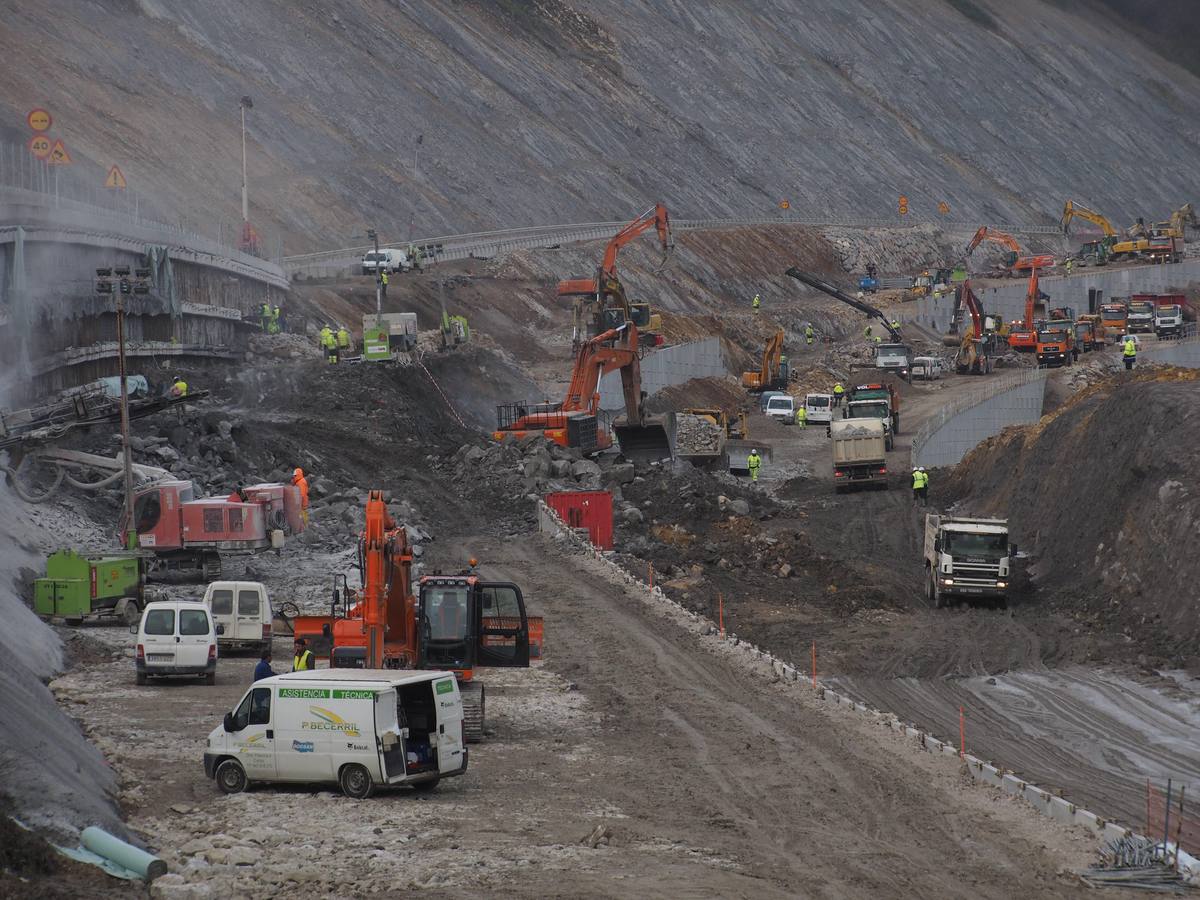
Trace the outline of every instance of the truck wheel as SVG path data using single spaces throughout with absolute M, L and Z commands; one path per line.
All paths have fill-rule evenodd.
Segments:
M 137 672 L 135 675 L 135 685 L 143 686 L 147 684 L 147 677 L 146 673 L 142 672 Z
M 215 780 L 222 793 L 229 794 L 241 793 L 246 788 L 248 781 L 242 765 L 234 759 L 225 759 L 218 767 L 215 774 Z
M 343 792 L 347 797 L 358 800 L 365 799 L 373 794 L 375 786 L 367 769 L 363 765 L 351 763 L 343 767 L 339 776 L 339 784 Z
M 931 573 L 929 587 L 930 595 L 935 609 L 940 609 L 944 607 L 944 602 L 937 588 L 936 581 L 936 576 Z
M 137 600 L 132 598 L 127 597 L 121 599 L 118 603 L 115 611 L 117 616 L 124 624 L 132 626 L 138 624 L 140 620 L 141 612 L 140 606 Z
M 927 577 L 925 581 L 924 590 L 924 596 L 927 604 L 932 606 L 934 601 L 933 588 L 931 577 Z M 927 566 L 927 572 L 929 571 Z
M 430 780 L 415 783 L 411 785 L 417 793 L 429 793 L 436 789 L 441 778 L 435 778 Z

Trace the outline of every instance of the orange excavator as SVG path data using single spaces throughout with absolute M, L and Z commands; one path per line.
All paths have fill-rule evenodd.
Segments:
M 673 248 L 668 212 L 664 204 L 659 203 L 644 212 L 621 230 L 608 243 L 601 263 L 593 277 L 561 280 L 557 288 L 558 297 L 573 297 L 573 349 L 578 351 L 581 345 L 590 338 L 628 322 L 633 322 L 640 331 L 643 346 L 659 346 L 662 342 L 660 316 L 652 313 L 648 303 L 631 303 L 616 272 L 616 262 L 620 249 L 651 228 L 656 228 L 663 251 L 663 267 Z
M 475 670 L 482 667 L 528 667 L 530 656 L 530 629 L 541 630 L 541 617 L 528 617 L 520 587 L 507 582 L 483 582 L 471 568 L 457 575 L 430 575 L 420 578 L 417 595 L 412 590 L 412 551 L 405 528 L 392 520 L 380 490 L 368 493 L 365 526 L 358 545 L 362 590 L 353 592 L 344 581 L 341 594 L 335 587 L 330 615 L 305 615 L 294 618 L 294 636 L 306 639 L 315 656 L 328 659 L 333 668 L 454 670 L 460 684 L 464 713 L 464 738 L 469 741 L 481 740 L 484 727 L 485 694 Z
M 979 228 L 965 249 L 964 258 L 969 258 L 970 254 L 983 242 L 991 242 L 1003 246 L 1007 251 L 1004 260 L 1004 266 L 1013 272 L 1029 271 L 1054 265 L 1054 258 L 1048 255 L 1022 256 L 1020 246 L 1012 235 L 998 230 L 990 229 L 985 225 Z
M 956 298 L 950 333 L 944 339 L 944 344 L 953 345 L 956 341 L 960 349 L 955 361 L 957 374 L 987 375 L 992 371 L 992 358 L 994 354 L 995 334 L 990 329 L 990 321 L 983 311 L 982 305 L 973 291 L 969 281 L 965 281 L 956 288 Z M 964 310 L 970 321 L 959 338 L 958 333 L 960 315 Z
M 539 434 L 561 446 L 578 448 L 587 454 L 612 447 L 612 435 L 601 424 L 599 382 L 602 376 L 613 371 L 620 371 L 626 412 L 625 420 L 613 422 L 612 427 L 623 455 L 635 463 L 670 458 L 671 448 L 667 431 L 661 420 L 650 417 L 645 410 L 645 395 L 641 383 L 638 329 L 633 323 L 627 322 L 583 342 L 577 353 L 571 380 L 563 401 L 553 404 L 510 403 L 498 407 L 498 426 L 492 437 L 498 441 L 520 439 L 531 434 Z
M 1008 335 L 1008 342 L 1011 349 L 1018 352 L 1036 352 L 1038 340 L 1037 326 L 1035 320 L 1035 305 L 1041 300 L 1047 299 L 1047 295 L 1040 292 L 1037 271 L 1035 267 L 1031 273 L 1025 301 L 1024 318 L 1022 322 L 1014 324 Z

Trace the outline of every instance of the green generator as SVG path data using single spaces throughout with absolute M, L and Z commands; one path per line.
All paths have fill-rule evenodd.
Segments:
M 93 615 L 114 615 L 131 624 L 138 621 L 144 600 L 145 567 L 143 557 L 133 554 L 112 553 L 101 555 L 84 555 L 71 550 L 60 550 L 50 555 L 47 562 L 47 575 L 34 581 L 34 612 L 40 616 L 62 618 L 76 622 Z

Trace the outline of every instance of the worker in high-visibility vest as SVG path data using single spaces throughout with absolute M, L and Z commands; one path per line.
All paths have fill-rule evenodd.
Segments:
M 801 405 L 796 409 L 795 416 L 795 424 L 801 429 L 805 429 L 807 422 L 807 412 L 805 406 Z
M 328 324 L 322 327 L 319 337 L 320 345 L 327 358 L 327 362 L 332 363 L 337 363 L 337 348 L 336 339 L 332 330 Z
M 761 458 L 757 452 L 757 449 L 753 449 L 747 458 L 747 467 L 752 481 L 757 483 L 761 462 Z
M 758 311 L 761 306 L 761 300 L 760 295 L 757 293 L 753 296 L 752 305 L 753 310 Z
M 1126 370 L 1132 370 L 1136 360 L 1137 346 L 1135 341 L 1132 336 L 1127 335 L 1122 350 L 1124 364 Z
M 263 332 L 267 332 L 269 327 L 272 316 L 271 306 L 268 302 L 264 302 L 261 307 L 260 314 L 260 324 Z
M 840 407 L 843 401 L 845 389 L 842 384 L 839 382 L 833 386 L 833 391 L 834 407 Z
M 183 379 L 181 375 L 176 375 L 170 390 L 170 396 L 177 398 L 186 397 L 188 393 L 188 385 Z
M 804 331 L 806 344 L 810 346 L 814 343 L 814 330 L 811 324 L 807 324 Z
M 387 295 L 387 289 L 389 282 L 389 276 L 385 267 L 380 274 L 380 283 L 381 297 L 386 299 Z
M 340 326 L 337 333 L 337 344 L 339 351 L 349 351 L 351 347 L 351 342 L 349 332 L 344 326 Z

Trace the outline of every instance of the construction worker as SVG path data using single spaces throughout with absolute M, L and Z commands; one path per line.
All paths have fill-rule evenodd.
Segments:
M 322 328 L 319 335 L 320 345 L 327 358 L 327 362 L 332 363 L 337 363 L 337 349 L 336 338 L 333 331 L 327 323 Z
M 271 311 L 270 317 L 267 330 L 269 334 L 277 334 L 281 332 L 280 317 L 280 307 L 274 306 Z
M 1074 262 L 1073 258 L 1068 257 L 1065 263 L 1066 276 L 1070 276 L 1072 274 Z
M 804 429 L 806 427 L 807 419 L 807 411 L 805 406 L 801 405 L 796 409 L 795 416 L 795 423 L 800 429 Z
M 295 647 L 292 672 L 313 670 L 315 668 L 313 655 L 311 651 L 307 649 L 307 641 L 303 638 L 296 638 L 294 645 Z
M 842 405 L 845 390 L 842 384 L 839 382 L 833 386 L 833 398 L 835 407 L 839 407 Z
M 387 296 L 387 290 L 389 282 L 389 276 L 385 267 L 380 274 L 381 295 L 384 300 Z
M 900 327 L 900 322 L 896 319 L 892 319 L 891 324 L 892 328 L 899 331 Z
M 269 648 L 261 652 L 259 662 L 255 666 L 253 681 L 257 681 L 277 674 L 271 666 L 271 652 Z
M 261 328 L 264 333 L 268 331 L 269 325 L 272 317 L 270 304 L 268 302 L 264 302 L 261 307 L 260 314 L 260 324 Z
M 756 448 L 751 451 L 747 458 L 747 466 L 752 481 L 757 483 L 761 462 L 761 458 L 758 454 Z
M 173 383 L 170 392 L 170 396 L 174 398 L 182 397 L 186 397 L 188 393 L 188 385 L 183 379 L 181 375 L 176 375 L 173 379 Z
M 873 327 L 869 323 L 864 329 L 864 337 L 869 343 L 872 339 L 873 333 Z
M 928 475 L 923 467 L 918 467 L 913 469 L 912 478 L 912 486 L 914 502 L 920 498 L 927 507 Z
M 337 333 L 337 345 L 339 349 L 339 353 L 344 353 L 348 354 L 351 348 L 351 344 L 349 332 L 344 326 L 339 326 Z
M 1133 336 L 1126 335 L 1122 351 L 1124 364 L 1126 370 L 1132 370 L 1136 360 L 1137 346 Z
M 301 515 L 302 521 L 306 527 L 308 523 L 309 491 L 309 486 L 304 472 L 302 468 L 296 467 L 293 472 L 291 483 L 299 488 L 301 504 Z
M 814 330 L 810 323 L 805 325 L 805 340 L 807 345 L 811 346 L 814 342 Z
M 754 311 L 758 311 L 761 306 L 761 300 L 760 296 L 757 292 L 753 298 L 752 303 L 752 307 Z

